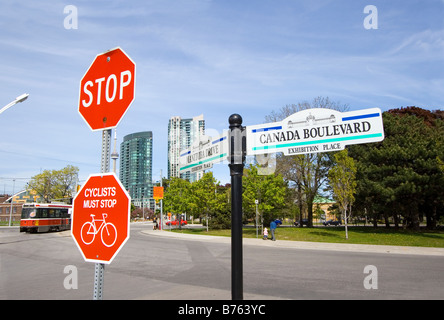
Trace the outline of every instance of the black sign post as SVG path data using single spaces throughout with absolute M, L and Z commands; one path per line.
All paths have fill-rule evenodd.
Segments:
M 232 221 L 231 232 L 232 244 L 231 242 L 232 278 L 232 300 L 243 300 L 243 259 L 242 236 L 242 180 L 244 164 L 246 152 L 246 140 L 245 129 L 242 125 L 242 118 L 239 114 L 234 114 L 229 117 L 230 138 L 229 142 L 230 156 L 230 164 L 229 164 L 231 179 L 231 197 L 232 195 L 231 207 Z

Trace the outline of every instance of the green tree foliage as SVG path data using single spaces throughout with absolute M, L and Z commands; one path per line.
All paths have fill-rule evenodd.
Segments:
M 216 185 L 217 181 L 214 177 L 212 172 L 206 172 L 202 178 L 196 181 L 191 184 L 190 201 L 189 205 L 192 213 L 197 217 L 203 218 L 204 216 L 205 218 L 214 210 L 216 203 Z
M 258 166 L 251 166 L 244 170 L 243 181 L 243 206 L 244 220 L 252 219 L 255 223 L 256 207 L 255 199 L 259 201 L 258 206 L 258 210 L 264 220 L 264 224 L 267 225 L 274 219 L 283 215 L 281 213 L 286 204 L 287 192 L 287 185 L 282 176 L 273 174 L 264 176 L 262 175 L 258 175 Z
M 71 198 L 76 187 L 79 168 L 69 165 L 64 168 L 59 170 L 45 170 L 41 173 L 33 176 L 28 184 L 28 188 L 35 191 L 39 196 L 43 198 L 45 202 L 50 202 L 51 200 L 58 199 Z
M 442 112 L 432 112 L 418 108 L 411 107 L 392 110 L 383 113 L 385 136 L 384 141 L 375 144 L 357 145 L 350 147 L 350 154 L 357 162 L 357 187 L 356 204 L 360 211 L 372 217 L 375 225 L 377 220 L 381 217 L 385 218 L 386 225 L 389 226 L 389 217 L 392 217 L 397 228 L 402 220 L 404 227 L 418 229 L 423 216 L 426 216 L 428 227 L 434 228 L 439 215 L 443 215 L 444 199 L 444 172 L 441 166 L 444 155 L 444 125 Z
M 165 184 L 164 201 L 164 208 L 173 213 L 187 213 L 191 215 L 195 218 L 208 219 L 210 228 L 219 229 L 229 228 L 231 223 L 231 218 L 228 209 L 230 191 L 229 186 L 219 186 L 217 181 L 211 172 L 206 172 L 200 180 L 191 183 L 187 180 L 177 178 L 173 178 Z
M 231 229 L 231 186 L 228 184 L 224 186 L 220 185 L 216 186 L 216 193 L 215 206 L 210 214 L 209 227 L 213 229 Z
M 191 183 L 187 180 L 174 177 L 165 184 L 163 204 L 165 210 L 175 213 L 184 213 L 189 212 L 189 204 L 191 200 L 190 188 Z
M 347 212 L 350 212 L 349 208 L 350 208 L 354 200 L 354 194 L 356 191 L 356 187 L 357 183 L 355 178 L 357 169 L 353 158 L 349 157 L 347 149 L 333 154 L 334 163 L 328 173 L 329 183 L 333 192 L 333 197 L 337 202 L 343 214 L 345 223 L 346 239 L 348 239 L 348 219 Z

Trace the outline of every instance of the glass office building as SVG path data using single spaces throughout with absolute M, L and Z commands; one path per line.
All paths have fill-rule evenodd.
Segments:
M 203 176 L 203 172 L 190 173 L 190 172 L 179 174 L 179 161 L 180 151 L 189 148 L 194 141 L 205 134 L 205 121 L 202 115 L 192 118 L 184 119 L 178 116 L 171 117 L 168 126 L 168 179 L 175 177 L 179 177 L 183 179 L 187 179 L 192 182 L 198 180 Z
M 120 167 L 119 176 L 120 180 L 130 195 L 134 205 L 141 207 L 143 202 L 145 207 L 150 207 L 151 200 L 153 196 L 152 171 L 153 145 L 153 136 L 151 131 L 133 133 L 125 136 L 120 146 Z

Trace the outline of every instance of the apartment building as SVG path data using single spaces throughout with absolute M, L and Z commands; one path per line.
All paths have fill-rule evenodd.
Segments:
M 153 148 L 153 135 L 151 131 L 133 133 L 125 136 L 120 146 L 120 165 L 119 176 L 120 180 L 130 195 L 133 203 L 136 206 L 142 206 L 142 201 L 145 207 L 149 207 L 153 200 L 148 200 L 153 198 L 152 170 Z
M 203 115 L 191 118 L 182 118 L 179 116 L 175 116 L 170 118 L 168 126 L 168 178 L 179 177 L 183 179 L 187 179 L 192 182 L 198 180 L 203 176 L 203 172 L 189 173 L 191 172 L 183 173 L 179 173 L 179 159 L 181 150 L 189 148 L 194 141 L 205 134 L 205 121 Z

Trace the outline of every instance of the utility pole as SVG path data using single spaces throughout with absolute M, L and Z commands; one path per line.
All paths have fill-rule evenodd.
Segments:
M 13 225 L 12 224 L 12 218 L 13 204 L 15 188 L 15 179 L 13 179 L 13 190 L 11 198 L 10 214 L 9 219 L 9 226 Z

